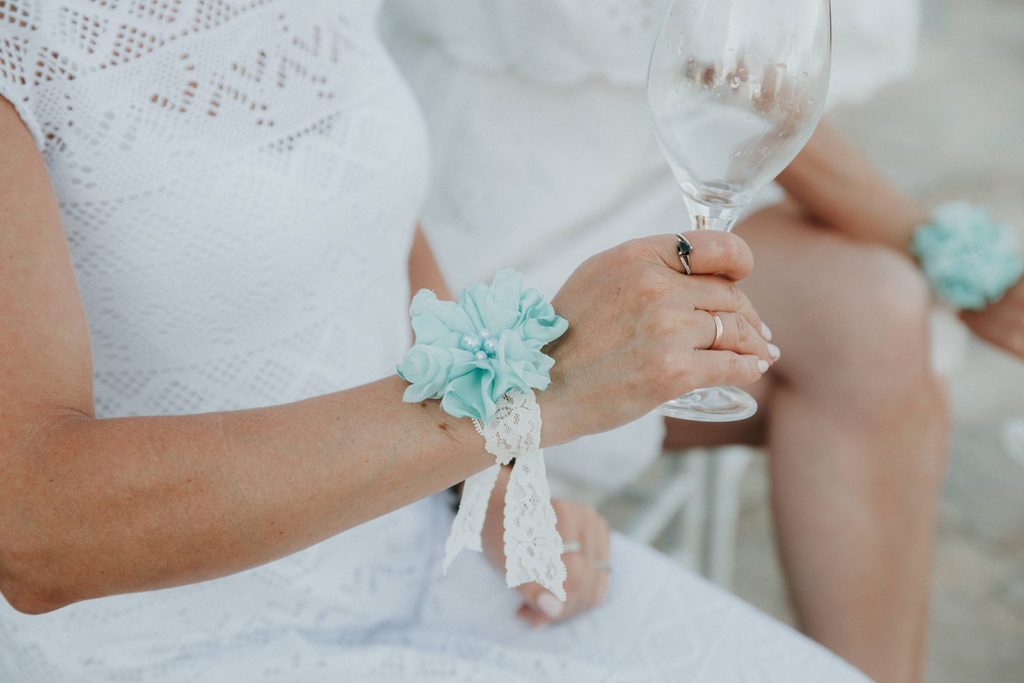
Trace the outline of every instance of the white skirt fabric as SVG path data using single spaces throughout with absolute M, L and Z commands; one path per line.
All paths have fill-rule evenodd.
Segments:
M 616 535 L 611 548 L 612 572 L 607 604 L 562 624 L 533 630 L 512 616 L 521 602 L 479 553 L 463 553 L 444 577 L 440 570 L 443 541 L 453 517 L 447 497 L 438 495 L 357 528 L 283 560 L 236 575 L 191 586 L 80 603 L 46 615 L 26 616 L 0 607 L 0 680 L 24 683 L 260 681 L 445 682 L 627 681 L 633 683 L 661 681 L 796 681 L 838 683 L 866 681 L 856 670 L 818 645 L 703 580 L 687 573 L 652 549 Z

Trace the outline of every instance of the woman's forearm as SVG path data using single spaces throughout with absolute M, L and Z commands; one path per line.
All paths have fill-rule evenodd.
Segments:
M 494 462 L 468 419 L 451 419 L 435 400 L 406 405 L 402 400 L 405 383 L 395 376 L 349 390 L 277 407 L 202 415 L 95 419 L 89 332 L 56 199 L 42 158 L 12 106 L 0 100 L 0 276 L 0 590 L 15 607 L 36 613 L 86 598 L 204 580 L 272 560 L 460 481 Z M 684 277 L 672 235 L 635 240 L 594 256 L 576 270 L 551 303 L 570 323 L 569 331 L 544 350 L 556 360 L 549 387 L 537 397 L 543 416 L 542 445 L 551 445 L 612 428 L 639 417 L 663 401 L 700 386 L 754 382 L 768 367 L 770 354 L 757 315 L 734 282 L 748 275 L 753 261 L 749 248 L 732 234 L 692 232 L 694 277 Z M 414 286 L 440 286 L 439 272 L 421 235 L 417 235 L 410 267 Z M 722 312 L 727 327 L 714 351 L 709 349 L 718 337 L 708 309 Z
M 350 390 L 273 408 L 177 417 L 97 419 L 71 415 L 50 421 L 27 444 L 22 458 L 5 457 L 4 496 L 16 496 L 18 505 L 5 505 L 0 526 L 5 527 L 2 570 L 7 598 L 24 611 L 45 611 L 81 599 L 193 582 L 231 573 L 283 556 L 456 483 L 494 462 L 468 420 L 456 420 L 441 412 L 437 401 L 407 404 L 400 399 L 405 383 L 396 376 Z
M 864 239 L 885 244 L 901 251 L 907 251 L 913 229 L 927 219 L 926 213 L 892 183 L 835 127 L 823 120 L 805 147 L 791 164 L 778 176 L 778 181 L 790 196 L 810 215 L 828 227 Z

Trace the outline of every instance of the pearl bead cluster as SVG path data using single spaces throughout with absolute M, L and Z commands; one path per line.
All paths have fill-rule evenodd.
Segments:
M 477 334 L 467 333 L 462 335 L 459 342 L 459 348 L 474 354 L 474 359 L 482 361 L 495 356 L 497 349 L 497 343 L 489 330 L 482 328 Z

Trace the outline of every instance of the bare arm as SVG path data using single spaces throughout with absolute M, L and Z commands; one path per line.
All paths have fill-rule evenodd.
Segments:
M 778 176 L 778 181 L 790 196 L 809 214 L 826 226 L 853 236 L 887 245 L 902 252 L 907 252 L 913 229 L 927 219 L 927 214 L 910 199 L 902 193 L 837 129 L 827 121 L 823 119 L 805 147 L 791 164 Z
M 92 372 L 88 330 L 55 200 L 41 158 L 12 108 L 5 101 L 0 108 L 0 147 L 5 151 L 0 176 L 0 478 L 0 586 L 14 605 L 27 611 L 44 611 L 78 599 L 190 582 L 222 575 L 274 559 L 453 484 L 490 463 L 468 421 L 450 419 L 434 402 L 412 405 L 400 401 L 404 384 L 396 377 L 336 394 L 268 409 L 179 417 L 93 420 Z
M 883 176 L 837 129 L 823 120 L 805 148 L 778 179 L 789 195 L 798 202 L 805 211 L 827 227 L 860 238 L 884 244 L 909 255 L 909 245 L 914 229 L 928 219 L 927 214 Z M 1020 279 L 999 301 L 978 312 L 964 311 L 959 316 L 978 336 L 1012 354 L 1024 359 L 1024 279 Z
M 430 289 L 441 299 L 450 300 L 454 299 L 437 262 L 433 252 L 421 227 L 417 225 L 409 259 L 409 271 L 412 295 L 420 289 Z
M 337 393 L 270 408 L 186 416 L 95 419 L 89 334 L 56 202 L 43 161 L 12 107 L 0 98 L 0 339 L 0 589 L 13 606 L 27 612 L 43 612 L 85 598 L 182 584 L 217 577 L 269 561 L 459 482 L 493 462 L 469 420 L 450 418 L 435 401 L 403 404 L 404 382 L 396 376 Z M 734 235 L 693 233 L 695 276 L 683 277 L 670 235 L 638 240 L 598 255 L 582 265 L 556 297 L 555 308 L 570 321 L 570 331 L 549 351 L 557 360 L 550 387 L 538 398 L 544 415 L 543 444 L 548 445 L 617 426 L 694 387 L 718 383 L 751 383 L 759 377 L 769 356 L 755 312 L 731 281 L 744 277 L 753 265 L 748 247 Z M 436 286 L 436 264 L 420 234 L 408 266 L 418 285 Z M 708 351 L 713 333 L 707 309 L 724 312 L 728 326 L 717 350 Z

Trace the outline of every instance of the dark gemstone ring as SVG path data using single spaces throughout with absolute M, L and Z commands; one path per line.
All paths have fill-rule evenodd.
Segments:
M 676 246 L 678 254 L 686 275 L 690 275 L 692 271 L 689 257 L 692 252 L 692 244 L 681 234 L 677 234 L 677 244 Z

